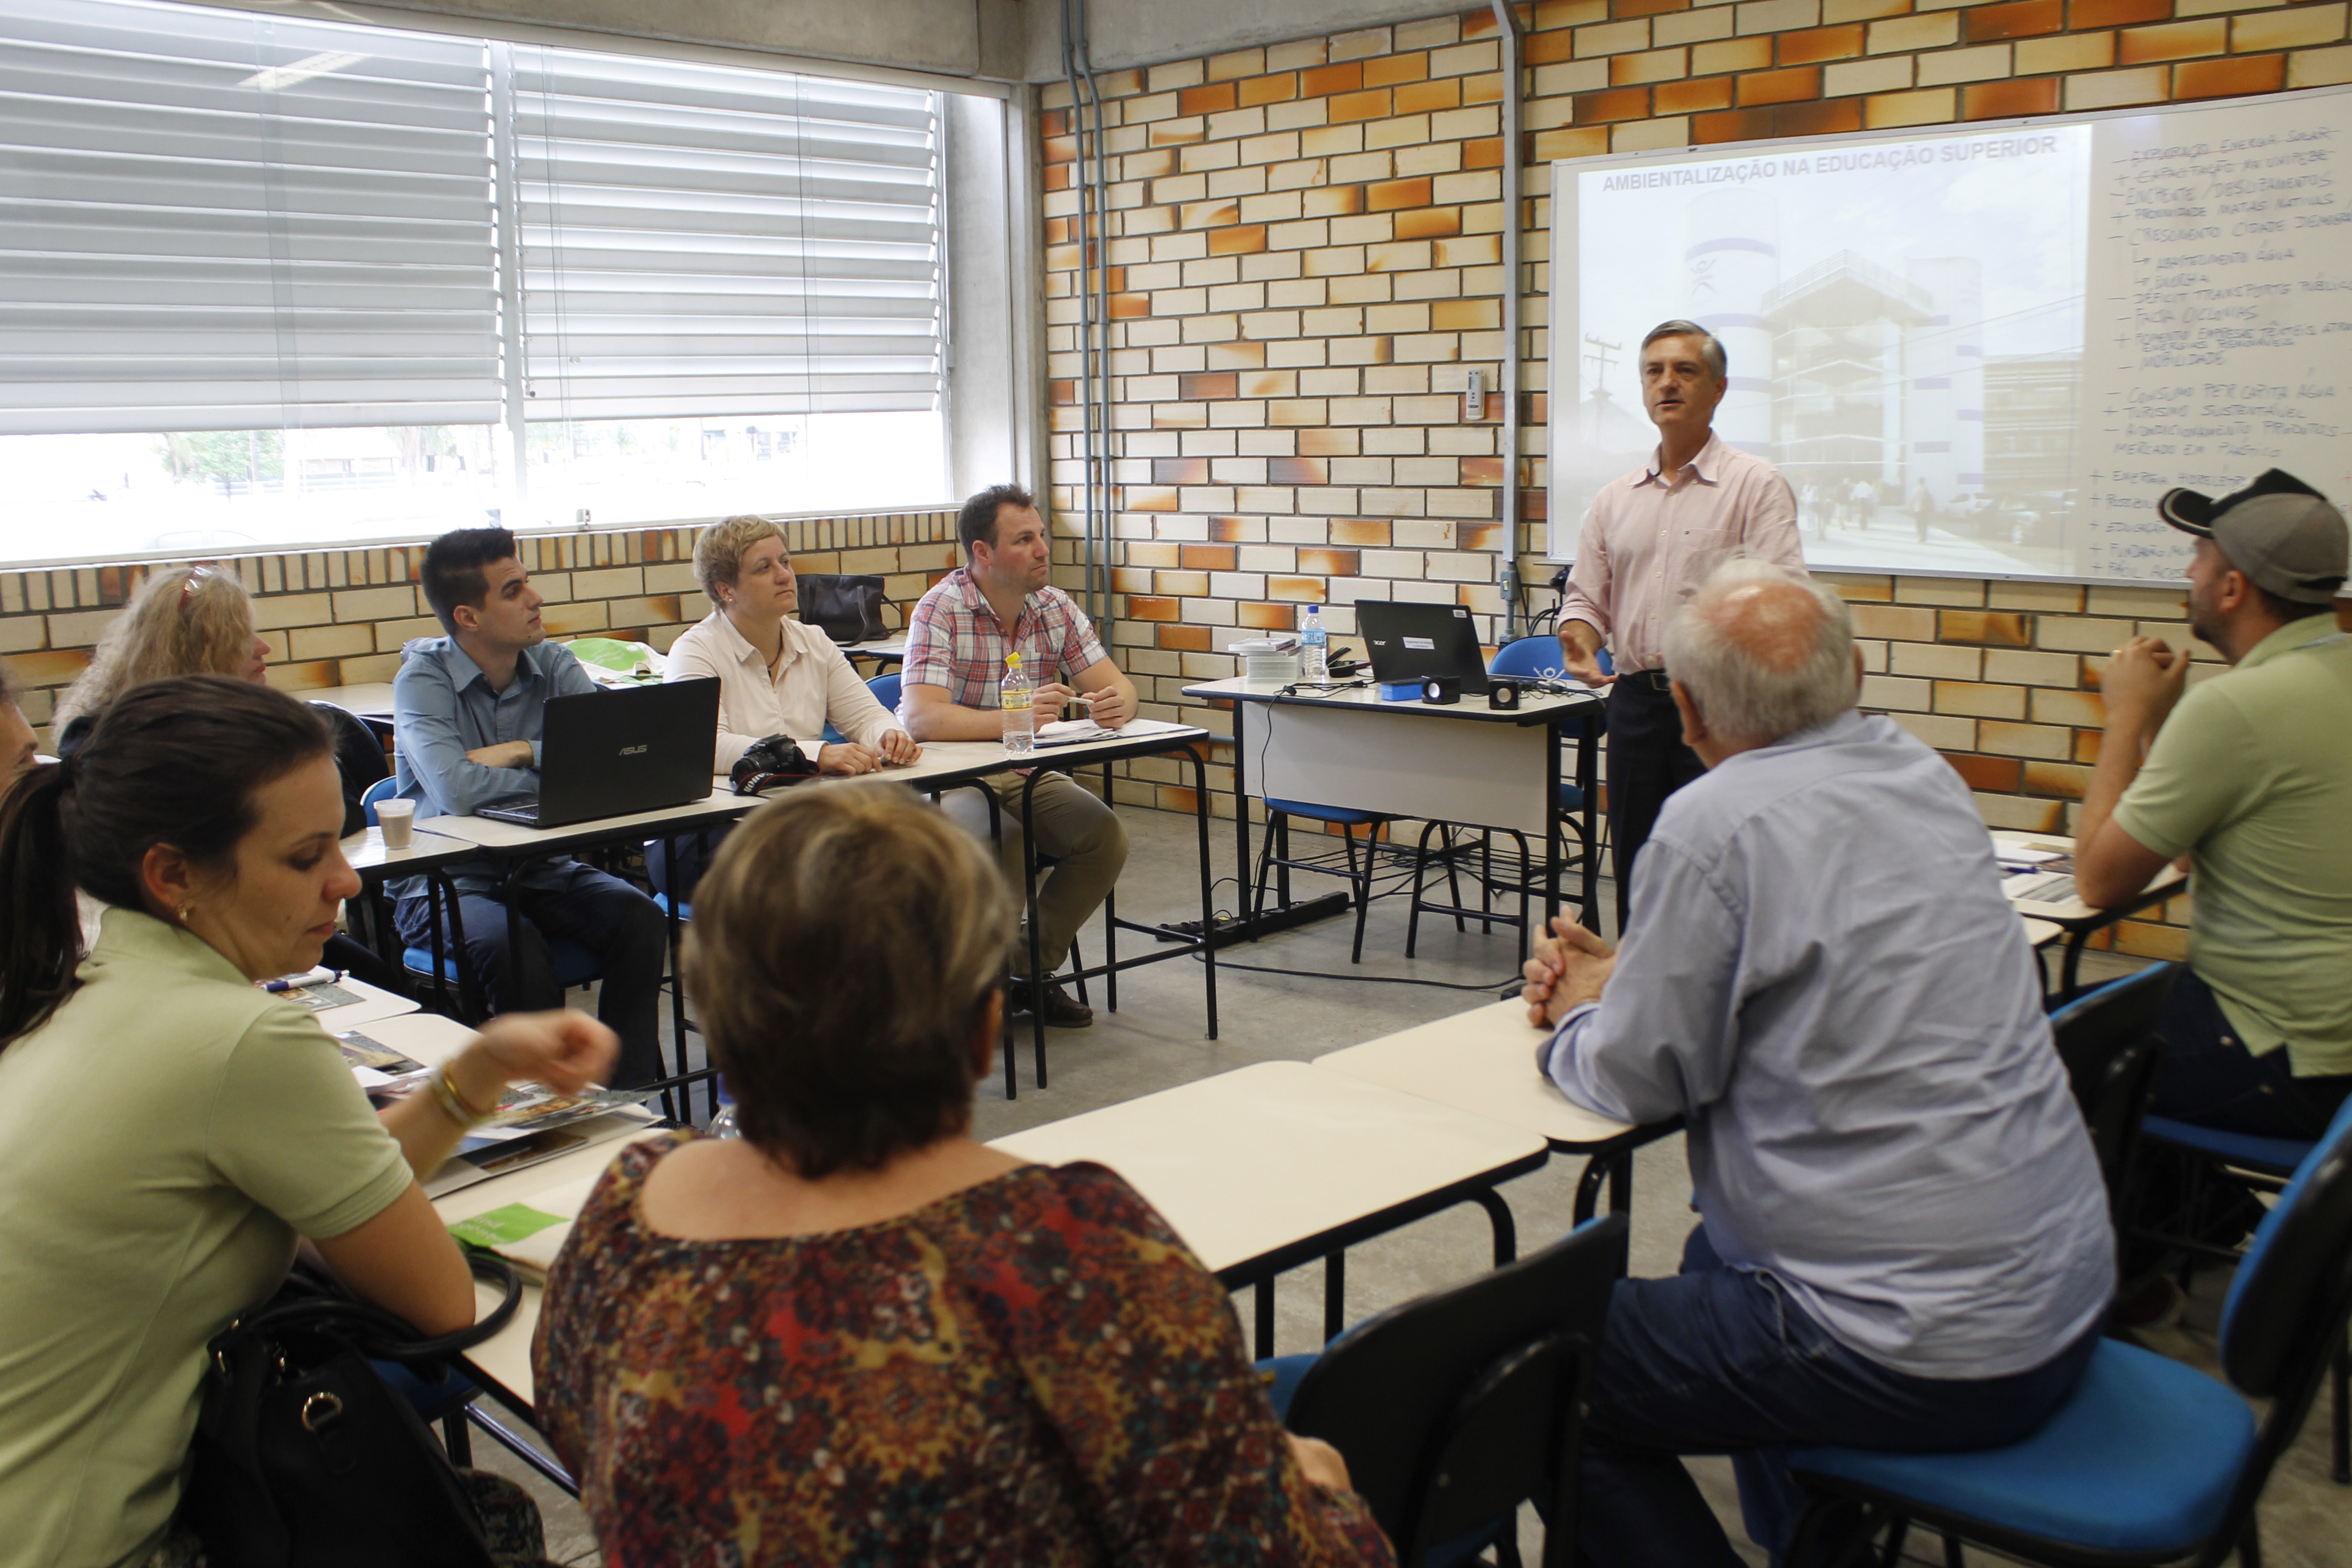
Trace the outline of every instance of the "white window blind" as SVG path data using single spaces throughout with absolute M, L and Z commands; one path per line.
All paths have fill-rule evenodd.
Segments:
M 122 0 L 0 0 L 0 435 L 491 423 L 501 417 L 488 47 L 475 41 Z
M 526 417 L 578 420 L 936 410 L 942 396 L 941 247 L 937 102 L 924 90 L 518 45 L 513 51 L 522 254 Z

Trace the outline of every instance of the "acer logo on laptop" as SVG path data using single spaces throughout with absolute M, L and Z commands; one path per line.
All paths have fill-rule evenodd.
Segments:
M 649 748 L 646 743 L 620 748 L 617 754 L 623 756 L 642 754 L 646 753 Z

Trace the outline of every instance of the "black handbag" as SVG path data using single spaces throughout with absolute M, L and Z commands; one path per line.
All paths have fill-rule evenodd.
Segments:
M 878 575 L 803 574 L 797 578 L 801 621 L 820 627 L 836 645 L 883 639 L 887 635 L 881 613 L 884 597 L 884 579 Z
M 179 1517 L 203 1542 L 208 1568 L 490 1568 L 493 1561 L 476 1507 L 446 1454 L 407 1399 L 380 1378 L 370 1358 L 396 1361 L 435 1382 L 446 1373 L 450 1357 L 495 1335 L 513 1317 L 521 1289 L 512 1267 L 491 1253 L 467 1249 L 472 1272 L 504 1288 L 499 1306 L 467 1330 L 427 1340 L 394 1314 L 347 1298 L 299 1270 L 264 1305 L 242 1314 L 211 1342 L 190 1479 Z

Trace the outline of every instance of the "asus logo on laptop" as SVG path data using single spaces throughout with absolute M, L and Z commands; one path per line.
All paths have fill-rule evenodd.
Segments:
M 648 747 L 646 743 L 621 748 L 618 754 L 622 756 L 643 754 L 648 751 Z

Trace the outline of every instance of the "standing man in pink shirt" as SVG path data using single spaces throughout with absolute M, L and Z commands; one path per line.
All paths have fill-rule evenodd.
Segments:
M 1771 462 L 1727 445 L 1714 435 L 1710 421 L 1727 388 L 1727 357 L 1719 342 L 1696 323 L 1677 319 L 1653 328 L 1642 345 L 1640 367 L 1646 411 L 1661 435 L 1653 463 L 1608 484 L 1596 496 L 1582 525 L 1558 624 L 1565 664 L 1570 674 L 1607 694 L 1607 786 L 1619 931 L 1625 927 L 1634 862 L 1668 795 L 1706 771 L 1700 760 L 1685 742 L 1662 656 L 1663 635 L 1675 612 L 1726 557 L 1748 554 L 1804 575 L 1794 495 Z M 1613 654 L 1615 675 L 1602 674 L 1597 656 L 1605 645 Z

